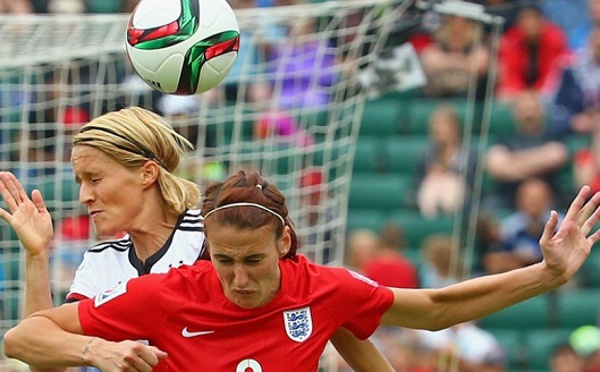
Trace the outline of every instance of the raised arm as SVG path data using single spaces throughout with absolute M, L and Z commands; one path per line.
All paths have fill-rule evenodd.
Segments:
M 558 214 L 553 210 L 540 239 L 540 244 L 544 257 L 542 262 L 523 268 L 469 280 L 440 289 L 422 290 L 393 289 L 395 297 L 394 303 L 382 319 L 382 325 L 390 325 L 433 330 L 442 329 L 461 322 L 482 317 L 527 299 L 555 289 L 570 280 L 586 260 L 593 245 L 600 239 L 600 230 L 590 233 L 600 217 L 600 193 L 596 193 L 586 202 L 590 194 L 590 187 L 584 186 L 571 204 L 559 229 L 554 233 L 558 223 Z
M 25 250 L 25 276 L 24 315 L 28 316 L 35 312 L 53 307 L 49 276 L 49 255 L 50 247 L 53 237 L 53 231 L 52 220 L 39 190 L 33 190 L 31 200 L 26 193 L 23 187 L 13 174 L 9 172 L 0 172 L 0 193 L 8 208 L 8 211 L 0 208 L 0 217 L 4 220 L 13 228 Z
M 9 357 L 18 359 L 32 366 L 43 368 L 51 368 L 63 366 L 93 366 L 99 368 L 103 371 L 149 371 L 161 360 L 166 358 L 167 354 L 152 346 L 147 346 L 134 341 L 111 342 L 99 338 L 84 336 L 78 316 L 78 309 L 79 303 L 74 303 L 37 313 L 22 321 L 14 328 L 8 331 L 4 337 L 4 353 Z
M 375 346 L 370 340 L 361 340 L 357 338 L 349 331 L 343 328 L 339 328 L 330 340 L 338 352 L 353 370 L 357 372 L 393 372 L 394 369 L 384 356 Z

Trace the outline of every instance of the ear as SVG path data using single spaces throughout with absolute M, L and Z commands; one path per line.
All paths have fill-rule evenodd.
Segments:
M 291 247 L 291 241 L 292 243 L 290 227 L 289 226 L 285 226 L 283 231 L 282 236 L 279 241 L 279 257 L 282 258 L 287 254 Z
M 141 182 L 144 188 L 150 187 L 152 185 L 157 181 L 159 174 L 159 165 L 155 162 L 151 160 L 147 160 L 141 168 L 140 171 Z

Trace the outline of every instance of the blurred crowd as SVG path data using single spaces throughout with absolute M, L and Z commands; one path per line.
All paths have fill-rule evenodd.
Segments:
M 481 166 L 495 188 L 484 193 L 477 225 L 474 264 L 470 268 L 460 263 L 462 237 L 440 234 L 427 237 L 419 248 L 419 257 L 409 255 L 401 226 L 386 224 L 378 231 L 360 229 L 348 233 L 345 265 L 385 285 L 408 288 L 445 286 L 476 275 L 497 273 L 538 262 L 542 258 L 538 239 L 552 209 L 563 210 L 578 188 L 586 184 L 600 192 L 600 0 L 478 0 L 489 13 L 504 17 L 504 28 L 500 39 L 497 76 L 492 79 L 496 102 L 509 108 L 514 127 L 493 138 L 483 156 L 462 140 L 463 116 L 442 100 L 472 97 L 481 103 L 490 83 L 490 65 L 494 59 L 490 27 L 456 15 L 440 16 L 429 23 L 412 29 L 407 39 L 419 57 L 427 82 L 417 95 L 440 102 L 429 115 L 427 131 L 428 143 L 419 158 L 411 192 L 414 208 L 427 220 L 471 211 L 470 196 L 475 187 L 477 170 Z M 270 105 L 255 122 L 252 135 L 258 140 L 276 132 L 291 144 L 305 146 L 315 141 L 298 126 L 289 112 L 294 109 L 326 105 L 330 99 L 327 88 L 334 84 L 334 75 L 323 74 L 318 85 L 302 80 L 316 70 L 325 71 L 336 62 L 334 55 L 317 55 L 315 47 L 301 35 L 314 34 L 316 25 L 308 22 L 285 32 L 291 40 L 300 40 L 292 58 L 282 59 L 277 50 L 257 50 L 241 44 L 239 60 L 222 90 L 207 93 L 202 99 L 256 102 L 266 102 L 276 94 L 278 105 Z M 380 329 L 373 338 L 400 372 L 436 371 L 456 364 L 461 372 L 506 371 L 508 366 L 507 352 L 493 334 L 474 322 L 437 332 Z M 72 79 L 50 68 L 43 76 L 48 87 L 36 99 L 44 109 L 32 109 L 28 121 L 34 126 L 27 140 L 37 143 L 25 150 L 27 161 L 38 165 L 13 170 L 19 178 L 63 174 L 69 178 L 70 169 L 57 169 L 55 133 L 45 127 L 35 131 L 35 123 L 59 122 L 64 124 L 67 136 L 92 117 L 88 107 L 72 105 L 60 110 L 50 105 Z M 548 361 L 551 372 L 600 372 L 600 334 L 592 323 L 585 333 L 574 329 L 571 337 L 556 345 Z M 0 0 L 0 13 L 130 13 L 138 0 Z M 198 98 L 154 94 L 151 103 L 157 111 L 182 122 L 199 106 Z M 233 77 L 251 73 L 259 65 L 291 77 L 274 90 L 272 85 L 259 82 L 241 87 Z M 60 221 L 58 233 L 60 239 L 77 241 L 89 239 L 89 223 L 81 216 Z M 298 2 L 293 0 L 231 0 L 235 9 L 288 5 Z M 180 128 L 192 142 L 199 143 L 198 127 L 191 124 Z M 217 178 L 223 175 L 221 168 L 205 168 L 205 176 Z M 264 32 L 269 37 L 280 37 L 281 29 L 270 28 Z M 264 57 L 266 53 L 270 61 L 288 61 L 284 63 L 259 63 Z M 321 179 L 308 181 L 308 187 L 317 187 Z M 570 146 L 574 139 L 583 144 L 574 149 Z M 416 16 L 417 8 L 407 13 L 407 17 Z M 574 286 L 586 287 L 583 279 Z M 131 74 L 132 87 L 138 82 Z M 214 146 L 207 137 L 205 146 Z

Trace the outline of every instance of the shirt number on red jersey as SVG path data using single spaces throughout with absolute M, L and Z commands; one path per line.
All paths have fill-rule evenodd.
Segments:
M 263 370 L 260 364 L 260 363 L 255 360 L 251 359 L 245 359 L 238 364 L 236 368 L 236 372 L 262 372 Z

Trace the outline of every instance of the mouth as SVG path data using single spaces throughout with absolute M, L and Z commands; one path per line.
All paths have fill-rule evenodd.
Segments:
M 91 218 L 93 218 L 100 214 L 102 212 L 100 211 L 90 211 L 89 214 Z

